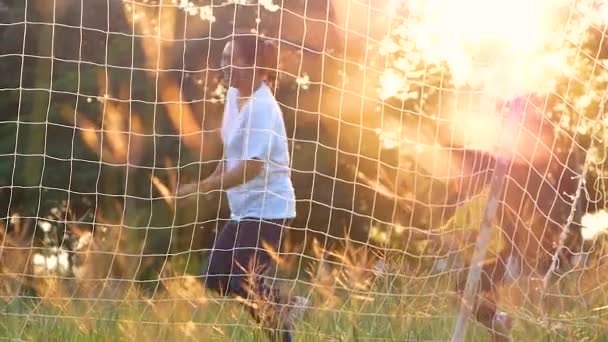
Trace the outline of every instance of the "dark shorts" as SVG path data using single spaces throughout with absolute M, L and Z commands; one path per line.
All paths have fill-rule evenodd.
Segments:
M 216 290 L 225 295 L 232 294 L 246 297 L 253 285 L 255 292 L 262 291 L 267 291 L 261 278 L 276 261 L 277 253 L 281 250 L 280 246 L 285 227 L 290 223 L 291 219 L 281 219 L 275 220 L 252 218 L 246 218 L 239 221 L 231 221 L 227 223 L 217 237 L 209 256 L 209 263 L 205 273 L 205 284 L 208 288 Z M 250 283 L 254 278 L 254 284 Z

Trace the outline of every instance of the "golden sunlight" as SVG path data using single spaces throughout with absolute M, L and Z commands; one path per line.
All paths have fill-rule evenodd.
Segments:
M 411 0 L 400 2 L 408 15 L 407 19 L 392 30 L 393 39 L 402 42 L 412 42 L 411 51 L 402 51 L 406 53 L 420 54 L 425 63 L 448 63 L 455 87 L 468 86 L 502 98 L 508 98 L 527 93 L 544 93 L 553 89 L 556 77 L 568 72 L 567 60 L 583 40 L 584 33 L 589 27 L 605 22 L 608 16 L 597 14 L 605 12 L 596 0 L 572 1 L 568 0 L 462 0 L 457 2 L 448 0 Z M 393 88 L 399 84 L 391 77 L 386 77 L 381 94 L 397 93 Z M 569 48 L 565 42 L 572 43 Z

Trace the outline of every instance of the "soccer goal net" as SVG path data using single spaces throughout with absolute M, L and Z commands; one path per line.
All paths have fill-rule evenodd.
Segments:
M 311 305 L 293 327 L 298 340 L 447 340 L 567 338 L 579 340 L 608 338 L 604 315 L 608 310 L 608 230 L 606 161 L 608 81 L 608 3 L 602 0 L 188 0 L 0 0 L 0 280 L 1 336 L 17 339 L 129 339 L 256 340 L 265 334 L 249 311 L 262 310 L 264 300 L 221 295 L 206 289 L 204 273 L 214 242 L 232 217 L 225 189 L 205 193 L 179 194 L 180 186 L 207 178 L 224 158 L 222 130 L 226 92 L 221 66 L 223 47 L 236 35 L 256 35 L 278 48 L 276 79 L 270 87 L 282 111 L 288 143 L 290 175 L 296 198 L 296 217 L 284 231 L 280 248 L 269 252 L 274 265 L 260 277 L 283 293 L 304 298 Z

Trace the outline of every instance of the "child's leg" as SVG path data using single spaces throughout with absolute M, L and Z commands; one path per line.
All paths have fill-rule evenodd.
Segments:
M 224 295 L 236 295 L 248 300 L 255 301 L 257 306 L 248 306 L 250 313 L 258 323 L 263 323 L 272 340 L 291 341 L 291 332 L 289 327 L 285 328 L 277 325 L 281 323 L 280 311 L 284 300 L 277 290 L 272 288 L 266 284 L 263 278 L 264 274 L 274 262 L 274 254 L 280 250 L 281 234 L 286 222 L 282 220 L 267 220 L 252 219 L 228 223 L 216 241 L 210 256 L 206 285 L 207 287 L 218 291 Z
M 279 292 L 267 285 L 264 279 L 265 274 L 275 261 L 276 254 L 280 249 L 281 235 L 285 220 L 267 220 L 251 219 L 241 221 L 237 230 L 236 242 L 233 257 L 233 266 L 229 286 L 229 291 L 244 298 L 261 301 L 270 304 L 264 308 L 252 310 L 252 314 L 258 319 L 268 313 L 259 310 L 277 309 L 277 304 L 282 302 Z
M 228 287 L 233 260 L 233 250 L 236 244 L 237 222 L 229 221 L 222 229 L 215 241 L 209 255 L 209 259 L 207 267 L 204 273 L 204 278 L 205 287 L 209 289 L 217 292 L 223 295 L 227 295 L 229 291 Z

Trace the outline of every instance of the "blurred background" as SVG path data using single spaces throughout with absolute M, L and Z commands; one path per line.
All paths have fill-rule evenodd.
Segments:
M 511 161 L 496 218 L 491 258 L 519 253 L 521 273 L 537 278 L 545 272 L 564 228 L 575 237 L 565 242 L 583 263 L 579 265 L 599 277 L 605 273 L 603 239 L 608 221 L 602 214 L 606 206 L 606 162 L 607 116 L 602 103 L 608 84 L 608 49 L 605 24 L 576 24 L 574 15 L 565 21 L 579 30 L 560 42 L 559 73 L 546 77 L 532 69 L 517 73 L 523 79 L 550 82 L 550 90 L 537 95 L 525 88 L 525 110 L 517 115 L 514 126 L 502 124 L 512 100 L 461 82 L 473 65 L 430 59 L 431 54 L 413 45 L 412 10 L 399 1 L 250 1 L 112 0 L 0 0 L 0 237 L 0 294 L 9 303 L 16 296 L 40 297 L 50 276 L 60 280 L 68 298 L 111 298 L 110 289 L 134 285 L 148 297 L 167 288 L 162 279 L 199 274 L 217 231 L 229 216 L 224 193 L 175 198 L 176 187 L 209 175 L 222 155 L 219 129 L 222 119 L 224 91 L 218 71 L 222 47 L 235 29 L 255 30 L 278 43 L 281 63 L 277 97 L 284 114 L 289 138 L 298 215 L 288 239 L 290 266 L 280 264 L 287 280 L 308 282 L 319 274 L 314 265 L 326 270 L 356 265 L 370 274 L 391 273 L 397 278 L 427 280 L 465 264 L 475 242 L 499 150 L 506 150 Z M 603 295 L 606 282 L 596 279 L 575 286 L 580 295 Z M 438 28 L 445 32 L 462 27 L 462 22 L 448 20 Z M 595 297 L 583 301 L 595 307 L 605 305 Z M 583 7 L 568 7 L 569 13 L 585 14 Z M 332 287 L 348 287 L 349 282 L 333 282 Z

